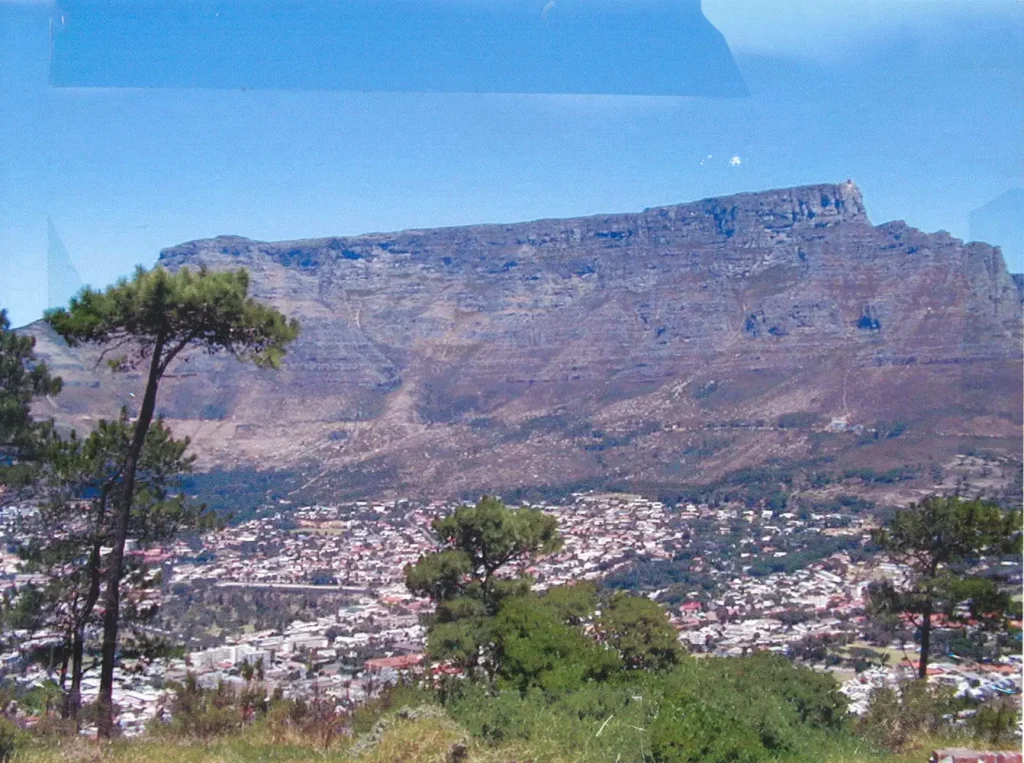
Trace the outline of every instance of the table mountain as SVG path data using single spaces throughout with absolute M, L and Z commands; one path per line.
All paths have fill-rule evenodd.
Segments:
M 160 406 L 178 432 L 191 434 L 205 468 L 291 469 L 302 474 L 305 489 L 327 497 L 395 493 L 443 496 L 532 485 L 620 483 L 669 485 L 710 480 L 730 470 L 779 460 L 819 463 L 823 468 L 929 466 L 969 447 L 1020 454 L 1022 286 L 1008 274 L 1000 250 L 983 243 L 964 243 L 944 232 L 927 234 L 900 222 L 872 225 L 859 189 L 850 181 L 723 197 L 623 214 L 268 243 L 230 235 L 187 243 L 160 252 L 161 266 L 248 267 L 256 295 L 301 320 L 302 332 L 279 373 L 261 372 L 221 358 L 196 357 L 162 388 Z M 95 369 L 96 352 L 67 349 L 41 322 L 25 328 L 39 339 L 39 351 L 67 381 L 65 393 L 47 405 L 61 423 L 79 426 L 133 404 L 142 379 Z

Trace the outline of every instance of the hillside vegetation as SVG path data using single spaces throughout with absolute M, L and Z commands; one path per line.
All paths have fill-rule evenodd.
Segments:
M 396 688 L 349 718 L 318 716 L 316 708 L 280 700 L 246 723 L 243 710 L 233 702 L 217 708 L 204 700 L 193 713 L 165 727 L 156 726 L 142 737 L 101 743 L 82 737 L 63 737 L 53 730 L 21 736 L 11 761 L 18 763 L 102 762 L 119 763 L 275 763 L 314 761 L 382 763 L 552 763 L 688 761 L 816 761 L 840 763 L 899 763 L 926 760 L 932 748 L 955 745 L 992 748 L 992 736 L 979 735 L 977 729 L 954 732 L 941 724 L 941 703 L 936 700 L 901 707 L 898 715 L 914 729 L 896 750 L 885 746 L 879 734 L 891 730 L 891 722 L 877 717 L 856 725 L 833 712 L 828 676 L 811 676 L 759 658 L 731 661 L 736 667 L 724 667 L 725 660 L 695 661 L 674 677 L 653 681 L 595 687 L 558 698 L 505 692 L 487 696 L 474 689 L 447 698 L 443 706 L 438 693 L 405 687 Z M 754 682 L 779 679 L 779 671 L 788 674 L 780 689 L 757 688 Z M 690 716 L 690 720 L 670 730 L 659 718 Z M 697 681 L 682 693 L 678 681 Z M 752 691 L 736 693 L 738 681 Z M 1012 749 L 1015 742 L 1003 740 L 1003 748 Z

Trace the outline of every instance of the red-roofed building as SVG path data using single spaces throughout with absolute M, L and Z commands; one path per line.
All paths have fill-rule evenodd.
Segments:
M 364 664 L 365 669 L 374 672 L 386 669 L 400 670 L 409 669 L 422 663 L 425 656 L 422 652 L 416 654 L 412 654 L 381 658 L 374 658 L 366 660 Z

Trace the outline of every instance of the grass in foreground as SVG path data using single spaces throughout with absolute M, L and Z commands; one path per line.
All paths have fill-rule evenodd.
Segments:
M 446 716 L 431 713 L 428 717 L 408 719 L 392 713 L 382 733 L 366 745 L 366 736 L 336 741 L 326 750 L 312 740 L 290 735 L 276 735 L 266 728 L 253 728 L 208 740 L 188 739 L 167 739 L 149 736 L 105 743 L 83 738 L 35 740 L 16 753 L 11 763 L 303 763 L 310 761 L 331 763 L 449 763 L 454 745 L 465 745 L 467 757 L 461 763 L 590 763 L 594 749 L 565 749 L 555 730 L 536 739 L 492 746 L 472 739 L 467 731 Z M 958 743 L 954 740 L 925 737 L 918 740 L 902 754 L 880 754 L 855 743 L 820 759 L 823 763 L 924 763 L 933 749 Z M 653 761 L 649 747 L 645 750 L 639 734 L 634 755 L 621 761 Z

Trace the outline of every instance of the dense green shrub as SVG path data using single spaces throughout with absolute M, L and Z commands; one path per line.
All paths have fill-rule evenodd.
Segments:
M 592 761 L 745 761 L 817 759 L 822 750 L 835 749 L 846 740 L 846 701 L 831 676 L 796 667 L 780 656 L 761 654 L 745 658 L 685 658 L 670 672 L 622 671 L 601 682 L 582 683 L 555 691 L 533 686 L 525 691 L 495 690 L 483 685 L 464 684 L 451 694 L 446 706 L 451 715 L 475 737 L 494 745 L 521 743 L 535 751 L 570 753 L 576 759 Z
M 578 629 L 564 623 L 559 617 L 554 607 L 545 606 L 534 597 L 506 599 L 493 623 L 494 663 L 502 685 L 515 688 L 524 694 L 530 687 L 538 687 L 548 692 L 557 693 L 574 689 L 587 681 L 604 679 L 620 668 L 620 660 L 615 652 L 601 647 Z
M 12 760 L 17 750 L 21 744 L 24 733 L 16 724 L 6 718 L 0 716 L 0 763 L 7 763 Z
M 617 681 L 587 684 L 559 695 L 533 688 L 524 694 L 512 690 L 493 692 L 482 686 L 463 685 L 445 708 L 473 737 L 495 746 L 511 744 L 529 748 L 538 760 L 552 757 L 605 763 L 650 760 L 650 742 L 647 728 L 658 712 L 658 688 L 646 681 L 651 676 L 634 674 L 635 680 L 625 684 Z
M 844 730 L 847 702 L 831 676 L 797 667 L 777 655 L 759 654 L 748 658 L 689 661 L 669 676 L 661 711 L 651 728 L 651 741 L 655 759 L 667 763 L 701 761 L 706 763 L 813 757 L 812 750 Z

